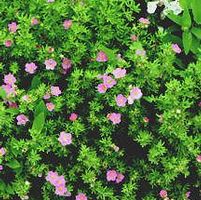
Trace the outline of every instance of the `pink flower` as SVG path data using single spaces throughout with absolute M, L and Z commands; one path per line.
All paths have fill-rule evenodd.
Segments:
M 64 176 L 57 176 L 54 180 L 52 184 L 56 187 L 60 186 L 62 186 L 60 185 L 65 186 L 66 182 Z
M 116 183 L 119 183 L 123 181 L 124 177 L 124 175 L 120 173 L 117 172 Z
M 70 69 L 72 64 L 71 60 L 67 58 L 63 58 L 62 62 L 62 66 L 65 71 L 69 70 Z
M 11 33 L 15 33 L 17 31 L 18 27 L 18 26 L 16 22 L 11 22 L 13 23 L 8 24 L 8 28 Z
M 5 46 L 7 47 L 11 47 L 12 45 L 12 40 L 6 40 L 4 43 Z
M 106 85 L 102 83 L 103 84 L 98 84 L 97 88 L 99 93 L 105 93 L 107 90 L 107 86 Z
M 115 181 L 117 177 L 117 172 L 114 170 L 108 170 L 106 175 L 107 181 Z
M 31 98 L 27 95 L 23 95 L 25 96 L 22 96 L 22 100 L 28 102 L 30 99 Z
M 107 62 L 108 60 L 108 58 L 106 54 L 102 51 L 100 51 L 97 56 L 96 61 L 101 62 Z
M 30 120 L 23 114 L 21 114 L 16 117 L 17 121 L 17 125 L 24 125 Z
M 107 118 L 111 121 L 112 121 L 113 124 L 119 124 L 121 121 L 121 114 L 119 113 L 109 113 L 107 116 Z
M 131 35 L 131 40 L 133 41 L 137 41 L 138 39 L 139 38 L 135 35 Z
M 81 193 L 76 196 L 76 200 L 87 200 L 87 198 L 85 194 Z
M 36 63 L 30 62 L 32 63 L 26 63 L 25 67 L 25 71 L 29 73 L 30 74 L 34 74 L 37 68 L 38 67 L 34 64 Z
M 6 150 L 2 147 L 0 149 L 0 157 L 5 155 L 6 154 Z
M 198 104 L 199 107 L 201 107 L 201 100 Z
M 51 183 L 53 185 L 55 185 L 55 183 L 58 177 L 58 173 L 57 172 L 49 171 L 45 179 Z
M 147 123 L 150 121 L 148 117 L 144 117 L 143 120 L 146 124 Z
M 49 93 L 46 93 L 43 97 L 43 99 L 47 100 L 51 98 L 49 97 L 51 97 Z
M 63 23 L 64 30 L 65 29 L 69 29 L 72 25 L 72 20 L 65 20 Z
M 54 96 L 59 96 L 61 93 L 61 91 L 59 87 L 57 86 L 51 86 L 51 94 Z
M 65 185 L 60 185 L 56 187 L 55 194 L 61 196 L 67 196 L 65 194 L 67 193 L 67 189 Z
M 64 132 L 61 132 L 59 137 L 58 140 L 61 144 L 63 146 L 70 145 L 72 142 L 72 135 L 69 133 L 67 133 L 63 131 Z
M 55 107 L 55 105 L 54 104 L 50 102 L 51 103 L 46 103 L 46 106 L 49 111 L 53 111 Z
M 139 20 L 139 22 L 145 25 L 149 25 L 150 23 L 150 21 L 146 18 L 141 17 Z
M 116 86 L 116 80 L 114 80 L 111 76 L 105 75 L 103 77 L 103 84 L 108 88 L 112 88 L 115 84 Z
M 13 102 L 10 102 L 9 100 L 8 105 L 9 103 L 9 108 L 18 108 L 18 107 L 17 103 Z
M 119 94 L 118 96 L 117 94 L 116 101 L 117 105 L 120 107 L 125 107 L 126 106 L 127 98 L 125 97 L 121 94 Z
M 16 79 L 13 74 L 9 73 L 10 74 L 4 75 L 4 83 L 8 85 L 13 86 L 15 84 L 16 80 Z
M 47 0 L 48 3 L 52 3 L 56 1 L 54 0 Z
M 167 191 L 165 190 L 161 190 L 159 194 L 161 198 L 166 198 L 167 196 Z
M 57 62 L 56 61 L 52 59 L 48 59 L 47 61 L 46 59 L 44 64 L 46 65 L 46 69 L 49 70 L 54 70 L 57 64 Z
M 116 68 L 112 73 L 116 79 L 123 78 L 126 74 L 126 69 L 118 68 Z
M 197 162 L 201 163 L 201 155 L 198 155 L 196 158 Z
M 0 171 L 4 170 L 3 169 L 3 166 L 1 164 L 0 166 Z
M 14 87 L 9 85 L 2 85 L 2 87 L 5 91 L 7 96 L 13 95 L 14 97 L 16 94 L 16 92 Z
M 32 26 L 37 25 L 39 24 L 39 20 L 36 18 L 32 18 L 31 20 L 31 24 Z
M 70 121 L 76 121 L 78 117 L 79 116 L 75 113 L 71 113 L 70 117 L 69 118 Z
M 186 197 L 189 198 L 191 193 L 189 190 L 187 193 L 186 191 Z
M 134 87 L 130 92 L 130 96 L 133 100 L 137 100 L 141 98 L 143 94 L 142 93 L 140 88 L 136 87 Z
M 135 53 L 137 54 L 135 55 L 144 56 L 146 55 L 146 51 L 142 49 L 137 49 Z
M 177 45 L 179 44 L 172 44 L 172 49 L 175 53 L 180 54 L 181 52 L 181 48 Z

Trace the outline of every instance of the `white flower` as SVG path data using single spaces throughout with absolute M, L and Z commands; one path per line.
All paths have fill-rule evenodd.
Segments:
M 134 103 L 134 99 L 130 96 L 126 99 L 128 100 L 128 104 L 130 104 L 130 105 Z
M 171 11 L 176 15 L 180 14 L 183 10 L 180 5 L 179 2 L 179 0 L 174 0 L 176 1 L 169 2 L 165 2 L 164 5 L 165 5 L 164 14 L 166 15 Z
M 150 14 L 156 13 L 155 12 L 157 8 L 157 4 L 160 2 L 158 1 L 154 1 L 152 2 L 148 2 L 147 5 L 147 12 Z

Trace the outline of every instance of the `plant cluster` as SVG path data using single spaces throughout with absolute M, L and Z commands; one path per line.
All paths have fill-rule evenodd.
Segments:
M 181 19 L 183 30 L 183 44 L 172 39 L 169 30 L 157 26 L 158 20 L 157 14 L 142 13 L 142 5 L 136 0 L 32 0 L 28 1 L 20 0 L 1 0 L 0 5 L 0 113 L 0 199 L 57 200 L 61 199 L 78 200 L 173 200 L 200 200 L 201 154 L 201 61 L 199 55 L 200 40 L 198 26 L 191 22 L 191 10 L 196 24 L 200 23 L 199 14 L 196 10 L 195 0 L 190 4 L 183 0 L 181 4 L 182 11 L 177 16 L 170 12 L 167 16 L 177 23 Z M 186 64 L 184 51 L 187 55 L 191 49 L 194 59 Z M 196 47 L 191 41 L 190 36 L 194 40 L 199 41 Z M 144 1 L 146 7 L 148 1 Z

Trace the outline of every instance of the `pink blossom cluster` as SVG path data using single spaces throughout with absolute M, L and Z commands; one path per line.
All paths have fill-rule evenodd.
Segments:
M 119 113 L 109 113 L 107 116 L 108 119 L 114 124 L 119 124 L 121 121 L 121 114 Z
M 178 44 L 172 44 L 172 49 L 175 53 L 180 54 L 181 53 L 181 49 Z
M 47 177 L 46 175 L 46 180 L 52 184 L 54 187 L 55 185 L 55 194 L 59 195 L 60 196 L 71 196 L 70 191 L 69 193 L 66 187 L 66 182 L 64 176 L 61 175 L 60 177 L 57 172 L 49 171 Z
M 164 197 L 165 199 L 168 195 L 166 190 L 161 190 L 159 193 L 160 197 L 164 199 Z
M 122 182 L 124 178 L 124 175 L 123 174 L 118 172 L 115 170 L 108 170 L 106 176 L 107 181 L 110 182 L 110 181 L 118 183 Z
M 25 71 L 30 74 L 34 74 L 37 68 L 38 68 L 35 63 L 31 62 L 32 63 L 26 63 L 25 66 Z
M 85 194 L 81 193 L 80 193 L 76 196 L 76 200 L 87 200 L 87 196 Z
M 13 22 L 9 24 L 8 25 L 9 32 L 14 33 L 17 31 L 18 27 L 17 23 L 15 22 Z
M 48 91 L 43 97 L 43 99 L 48 100 L 51 98 L 51 94 L 53 96 L 58 96 L 62 93 L 59 87 L 60 86 L 51 86 L 50 90 L 50 94 Z M 46 105 L 47 108 L 50 112 L 54 110 L 55 109 L 55 105 L 51 102 L 47 102 Z
M 21 114 L 16 117 L 17 123 L 17 125 L 27 125 L 25 124 L 29 121 L 28 117 L 23 114 Z
M 70 145 L 72 142 L 72 135 L 69 133 L 67 133 L 63 131 L 59 134 L 61 135 L 59 136 L 58 140 L 61 144 L 63 146 Z
M 6 152 L 5 148 L 1 147 L 0 150 L 0 157 L 4 156 L 6 153 Z
M 126 69 L 118 68 L 117 68 L 111 73 L 113 74 L 115 78 L 114 80 L 110 75 L 104 74 L 105 75 L 100 75 L 99 78 L 101 78 L 103 81 L 103 83 L 99 84 L 97 88 L 99 93 L 104 93 L 108 90 L 107 89 L 111 88 L 117 84 L 117 83 L 115 79 L 119 79 L 124 77 L 126 74 Z
M 71 120 L 72 122 L 77 120 L 78 116 L 76 113 L 71 113 L 69 118 L 70 122 Z
M 15 96 L 16 94 L 15 87 L 16 89 L 15 82 L 16 84 L 16 79 L 13 74 L 9 73 L 10 74 L 4 75 L 4 85 L 3 83 L 2 87 L 5 91 L 7 95 L 8 96 L 12 95 Z
M 99 51 L 97 55 L 96 60 L 98 62 L 107 62 L 108 60 L 108 58 L 105 52 L 103 51 Z
M 149 25 L 150 23 L 149 19 L 142 17 L 139 19 L 139 22 L 143 24 L 144 25 Z

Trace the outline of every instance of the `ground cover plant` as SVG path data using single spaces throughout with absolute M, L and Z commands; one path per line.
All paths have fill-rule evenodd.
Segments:
M 0 199 L 63 200 L 172 200 L 201 200 L 201 72 L 200 41 L 200 13 L 196 8 L 196 0 L 189 1 L 147 0 L 31 0 L 0 0 L 0 143 Z M 192 21 L 188 26 L 184 25 L 182 19 L 186 22 Z

